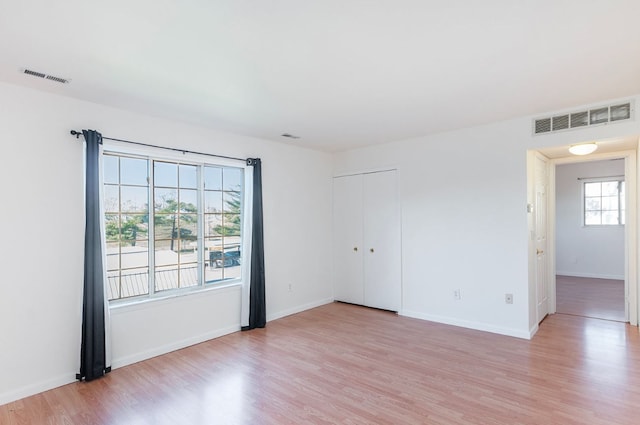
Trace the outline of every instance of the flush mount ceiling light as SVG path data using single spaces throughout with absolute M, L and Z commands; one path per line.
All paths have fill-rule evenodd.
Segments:
M 587 155 L 592 153 L 597 149 L 597 145 L 594 141 L 590 143 L 585 143 L 581 144 L 573 145 L 569 147 L 569 151 L 571 154 L 578 155 Z

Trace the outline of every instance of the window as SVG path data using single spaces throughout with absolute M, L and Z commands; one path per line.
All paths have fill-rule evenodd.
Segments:
M 104 153 L 104 200 L 105 218 L 107 289 L 109 300 L 118 300 L 203 287 L 241 278 L 241 236 L 244 169 L 219 165 L 169 161 L 146 157 L 130 156 L 117 153 Z
M 610 180 L 606 181 L 598 180 L 589 180 L 583 182 L 584 204 L 584 215 L 583 217 L 585 226 L 600 225 L 621 225 L 625 224 L 625 182 L 622 180 Z

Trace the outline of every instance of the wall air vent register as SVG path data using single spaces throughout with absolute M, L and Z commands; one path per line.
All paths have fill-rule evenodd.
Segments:
M 631 102 L 624 102 L 611 105 L 593 108 L 587 110 L 555 115 L 548 117 L 533 119 L 533 131 L 534 135 L 547 134 L 560 131 L 618 122 L 632 119 L 633 115 L 633 110 Z

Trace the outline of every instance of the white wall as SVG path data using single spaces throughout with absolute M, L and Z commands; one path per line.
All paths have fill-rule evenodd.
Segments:
M 68 134 L 71 129 L 95 128 L 107 136 L 238 157 L 262 157 L 263 177 L 267 314 L 272 319 L 331 301 L 331 155 L 289 145 L 227 134 L 0 83 L 0 139 L 4 161 L 0 168 L 2 240 L 0 247 L 3 274 L 0 286 L 0 404 L 73 381 L 79 367 L 83 261 L 83 195 L 82 142 Z M 233 287 L 112 310 L 114 367 L 123 365 L 239 329 L 240 288 Z
M 624 176 L 624 160 L 606 160 L 558 165 L 556 171 L 556 273 L 560 275 L 615 279 L 624 279 L 624 226 L 600 226 L 586 227 L 582 225 L 582 182 L 577 178 L 588 178 L 610 176 Z
M 634 121 L 542 136 L 532 136 L 532 116 L 377 146 L 343 152 L 335 155 L 334 175 L 388 168 L 398 168 L 402 219 L 402 257 L 403 301 L 401 314 L 409 316 L 504 334 L 528 338 L 537 330 L 535 303 L 535 287 L 529 284 L 529 236 L 527 204 L 532 201 L 527 182 L 527 151 L 591 140 L 597 140 L 640 133 L 639 121 Z M 504 300 L 506 292 L 514 295 L 514 303 L 508 306 Z M 461 289 L 462 300 L 454 300 L 455 289 Z

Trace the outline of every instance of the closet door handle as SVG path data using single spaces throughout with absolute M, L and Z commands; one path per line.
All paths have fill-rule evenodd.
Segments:
M 357 246 L 353 248 L 353 251 L 355 252 L 359 251 L 358 250 Z
M 370 252 L 373 253 L 374 253 L 374 248 L 370 248 Z

